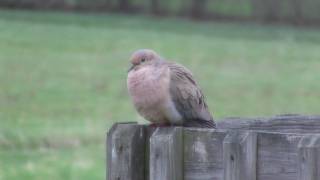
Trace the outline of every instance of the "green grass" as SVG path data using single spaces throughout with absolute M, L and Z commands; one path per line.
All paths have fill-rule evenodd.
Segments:
M 149 17 L 113 15 L 72 14 L 55 12 L 41 12 L 9 11 L 1 10 L 0 16 L 0 180 L 5 179 L 103 179 L 105 175 L 104 152 L 104 143 L 105 133 L 114 122 L 127 121 L 135 121 L 144 122 L 133 109 L 126 92 L 126 72 L 130 53 L 139 48 L 152 48 L 164 56 L 183 64 L 193 71 L 207 98 L 208 103 L 216 118 L 231 116 L 266 116 L 283 113 L 319 114 L 320 84 L 320 31 L 315 29 L 299 29 L 283 26 L 265 26 L 254 24 L 197 23 L 179 19 L 157 19 Z

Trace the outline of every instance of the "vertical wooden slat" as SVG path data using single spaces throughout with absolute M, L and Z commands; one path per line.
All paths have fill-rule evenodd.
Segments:
M 167 128 L 158 128 L 153 134 L 150 139 L 150 160 L 149 164 L 150 174 L 150 180 L 183 180 L 183 131 L 181 127 L 169 127 Z
M 320 180 L 320 135 L 309 135 L 307 136 L 302 138 L 300 141 L 298 146 L 299 150 L 299 180 Z
M 298 160 L 298 146 L 299 142 L 304 135 L 300 134 L 289 134 L 271 133 L 259 132 L 257 136 L 257 179 L 262 180 L 298 180 L 299 163 Z
M 116 124 L 112 127 L 108 133 L 107 140 L 107 165 L 108 171 L 107 180 L 144 180 L 145 158 L 145 131 L 143 126 L 132 123 L 127 123 L 125 124 Z
M 243 132 L 234 131 L 229 133 L 224 140 L 223 145 L 224 172 L 224 180 L 256 180 L 256 169 L 257 147 L 257 134 L 249 131 Z
M 223 140 L 225 137 L 226 133 L 212 129 L 202 129 L 188 128 L 184 130 L 184 180 L 223 180 L 223 149 L 222 151 Z
M 146 129 L 146 137 L 145 154 L 145 180 L 150 180 L 150 137 L 154 134 L 157 129 L 157 127 L 147 126 Z

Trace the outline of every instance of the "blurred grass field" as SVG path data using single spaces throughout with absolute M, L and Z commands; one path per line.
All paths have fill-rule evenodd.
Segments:
M 125 15 L 89 14 L 77 14 L 54 12 L 1 11 L 0 10 L 0 180 L 29 179 L 41 180 L 70 179 L 105 179 L 105 160 L 104 143 L 106 132 L 114 122 L 127 121 L 135 121 L 144 122 L 135 112 L 129 100 L 126 89 L 126 71 L 128 67 L 128 58 L 133 51 L 140 48 L 152 48 L 164 56 L 183 64 L 193 71 L 207 98 L 208 103 L 216 118 L 232 116 L 267 116 L 284 113 L 319 114 L 320 86 L 320 30 L 297 28 L 285 26 L 267 26 L 245 23 L 215 23 L 193 22 L 181 19 L 161 19 L 146 17 Z

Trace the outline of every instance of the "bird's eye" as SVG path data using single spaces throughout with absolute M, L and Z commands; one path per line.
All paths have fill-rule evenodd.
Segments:
M 141 62 L 145 62 L 145 58 L 143 58 L 142 57 Z

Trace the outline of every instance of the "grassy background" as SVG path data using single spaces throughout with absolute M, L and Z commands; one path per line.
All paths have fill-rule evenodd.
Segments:
M 127 121 L 143 121 L 134 111 L 126 92 L 126 71 L 128 67 L 128 58 L 132 51 L 141 48 L 152 48 L 164 56 L 183 64 L 193 71 L 207 97 L 208 103 L 216 118 L 231 116 L 265 116 L 283 113 L 293 113 L 314 114 L 319 113 L 320 85 L 320 31 L 315 29 L 296 29 L 284 26 L 263 26 L 255 24 L 198 23 L 180 19 L 159 19 L 138 16 L 75 14 L 44 12 L 7 11 L 0 10 L 0 180 L 13 179 L 105 179 L 104 144 L 105 133 L 114 122 Z

